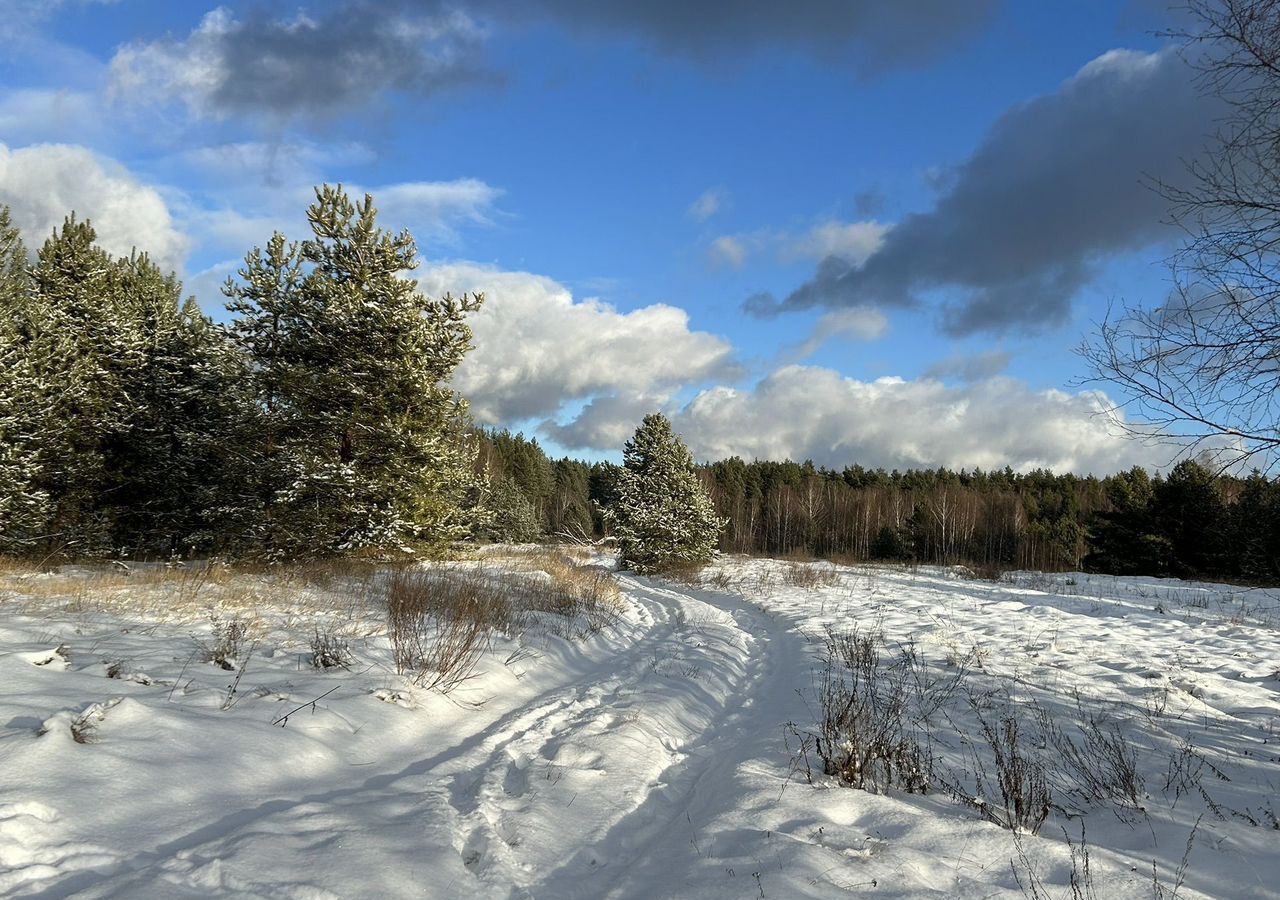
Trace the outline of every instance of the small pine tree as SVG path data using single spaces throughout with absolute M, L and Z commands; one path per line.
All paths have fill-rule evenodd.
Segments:
M 646 417 L 624 449 L 624 466 L 619 472 L 616 501 L 607 512 L 619 547 L 622 566 L 643 574 L 657 572 L 684 564 L 699 564 L 711 559 L 724 521 L 716 516 L 712 502 L 700 483 L 691 455 L 663 415 L 653 414 Z
M 541 522 L 536 509 L 515 481 L 505 476 L 497 476 L 490 480 L 485 506 L 489 514 L 488 519 L 477 528 L 477 535 L 482 538 L 503 543 L 528 543 L 538 540 L 542 533 Z

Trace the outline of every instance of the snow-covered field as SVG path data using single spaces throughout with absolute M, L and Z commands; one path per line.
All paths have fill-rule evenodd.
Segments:
M 415 687 L 395 671 L 378 577 L 295 577 L 75 569 L 0 575 L 0 895 L 52 897 L 834 897 L 850 893 L 892 897 L 1070 897 L 1072 872 L 1083 880 L 1083 833 L 1090 890 L 1098 897 L 1280 897 L 1280 592 L 1149 579 L 1019 574 L 993 584 L 944 570 L 824 567 L 811 585 L 797 564 L 725 558 L 691 586 L 620 575 L 621 613 L 604 628 L 537 615 L 493 641 L 472 677 L 447 696 Z M 943 787 L 922 794 L 842 788 L 795 754 L 820 714 L 816 691 L 827 626 L 884 633 L 886 658 L 913 642 L 917 677 L 956 687 L 919 730 Z M 1038 835 L 1016 834 L 986 820 L 970 800 L 993 787 L 992 764 L 977 727 L 1008 715 L 1021 722 L 1025 752 L 1048 765 L 1054 808 Z M 1132 796 L 1085 790 L 1058 748 L 1073 739 L 1085 763 L 1106 758 L 1078 726 L 1090 717 L 1133 764 Z M 349 646 L 350 667 L 323 671 L 309 665 L 317 631 Z M 243 625 L 245 632 L 225 668 L 206 660 L 221 636 Z M 500 567 L 498 553 L 469 565 Z

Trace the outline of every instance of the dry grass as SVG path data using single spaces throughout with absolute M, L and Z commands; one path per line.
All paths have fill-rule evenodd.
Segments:
M 12 563 L 0 570 L 0 601 L 20 604 L 25 614 L 90 618 L 103 615 L 160 623 L 214 623 L 214 627 L 200 647 L 208 658 L 234 667 L 248 641 L 264 639 L 275 630 L 305 628 L 311 665 L 331 669 L 350 665 L 352 641 L 389 635 L 394 667 L 421 686 L 449 691 L 465 680 L 497 631 L 512 637 L 534 628 L 566 637 L 582 636 L 615 622 L 623 606 L 617 579 L 588 548 L 540 547 L 481 554 L 480 560 L 409 564 L 370 559 L 326 560 L 275 566 L 255 563 L 231 566 L 217 560 L 176 566 L 160 564 L 102 564 L 63 566 L 47 573 Z
M 506 548 L 486 554 L 485 559 L 500 563 L 502 570 L 498 577 L 507 584 L 518 609 L 555 614 L 568 618 L 583 616 L 592 631 L 614 622 L 622 609 L 620 588 L 616 577 L 602 565 L 594 563 L 595 556 L 586 548 L 568 545 Z
M 836 586 L 840 584 L 840 576 L 834 565 L 817 562 L 805 562 L 793 561 L 787 563 L 783 571 L 783 581 L 787 585 L 809 590 L 813 590 L 823 587 Z
M 615 621 L 621 610 L 621 593 L 616 578 L 604 568 L 587 562 L 593 558 L 589 552 L 569 552 L 556 547 L 506 548 L 483 552 L 483 567 L 469 567 L 465 564 L 396 570 L 387 581 L 388 630 L 396 669 L 418 686 L 448 692 L 469 680 L 496 632 L 514 635 L 542 625 L 554 633 L 568 636 L 581 631 L 596 631 Z
M 50 572 L 27 571 L 0 571 L 0 598 L 23 603 L 32 613 L 54 612 L 84 615 L 107 613 L 171 622 L 199 621 L 214 613 L 251 617 L 266 605 L 287 609 L 321 612 L 370 603 L 379 574 L 372 564 L 359 561 L 349 565 L 333 562 L 287 566 L 230 565 L 213 559 L 177 566 L 138 563 L 131 567 L 108 564 L 62 566 Z

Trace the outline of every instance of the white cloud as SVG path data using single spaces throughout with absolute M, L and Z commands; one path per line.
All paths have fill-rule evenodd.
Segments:
M 712 264 L 741 268 L 751 256 L 767 253 L 785 264 L 801 259 L 824 260 L 835 257 L 852 266 L 860 266 L 880 248 L 892 226 L 873 220 L 850 222 L 826 220 L 800 232 L 777 229 L 765 229 L 738 234 L 718 236 L 707 249 Z
M 430 295 L 478 291 L 486 293 L 485 305 L 472 319 L 476 346 L 461 367 L 453 383 L 470 399 L 477 418 L 488 423 L 507 423 L 557 414 L 565 403 L 620 393 L 665 398 L 683 386 L 736 375 L 730 343 L 712 334 L 690 330 L 687 312 L 661 303 L 624 313 L 598 299 L 575 299 L 566 288 L 548 278 L 521 272 L 507 272 L 472 264 L 435 265 L 419 275 L 421 290 Z
M 934 380 L 908 381 L 893 377 L 864 383 L 824 368 L 788 365 L 747 390 L 718 387 L 701 392 L 675 418 L 676 427 L 700 459 L 716 459 L 736 454 L 748 458 L 806 460 L 836 466 L 857 463 L 869 466 L 900 467 L 1000 468 L 1008 465 L 1020 471 L 1043 467 L 1059 471 L 1108 473 L 1136 464 L 1165 465 L 1171 454 L 1169 447 L 1145 445 L 1125 436 L 1111 417 L 1112 404 L 1101 392 L 1034 391 L 1022 382 L 1000 377 L 955 389 Z
M 687 211 L 690 217 L 699 222 L 705 222 L 717 214 L 724 207 L 728 200 L 728 193 L 720 188 L 712 188 L 703 192 L 690 206 Z
M 732 236 L 722 236 L 717 238 L 712 242 L 709 252 L 713 263 L 717 265 L 727 265 L 736 269 L 744 266 L 750 251 L 742 239 Z
M 827 342 L 838 338 L 867 342 L 877 340 L 885 334 L 889 326 L 888 317 L 881 311 L 872 307 L 858 306 L 828 312 L 821 316 L 809 337 L 796 348 L 792 358 L 803 359 L 811 355 Z
M 793 259 L 807 258 L 816 260 L 837 257 L 855 265 L 860 265 L 879 249 L 891 226 L 872 220 L 847 223 L 829 219 L 798 235 L 784 235 L 779 237 L 783 255 Z
M 214 95 L 227 74 L 220 48 L 221 42 L 232 33 L 236 23 L 230 11 L 219 6 L 207 14 L 185 42 L 167 41 L 148 44 L 139 42 L 120 47 L 111 61 L 108 94 L 112 101 L 133 105 L 148 102 L 157 97 L 172 97 L 181 101 L 196 114 L 208 113 Z
M 367 189 L 373 196 L 381 218 L 386 223 L 397 223 L 394 227 L 410 227 L 419 240 L 434 239 L 452 241 L 456 239 L 456 229 L 461 225 L 492 225 L 492 209 L 503 191 L 478 179 L 465 178 L 449 181 L 424 181 L 399 183 Z M 354 194 L 364 193 L 364 188 L 354 185 L 351 189 Z
M 126 255 L 134 248 L 146 250 L 160 266 L 180 270 L 190 242 L 177 227 L 165 199 L 156 188 L 142 183 L 124 167 L 85 148 L 59 144 L 43 144 L 13 150 L 0 143 L 0 202 L 8 205 L 29 246 L 34 250 L 73 209 L 80 218 L 91 220 L 97 232 L 99 245 L 113 254 Z

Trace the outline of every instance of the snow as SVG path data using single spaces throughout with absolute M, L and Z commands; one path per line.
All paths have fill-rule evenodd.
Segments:
M 1280 897 L 1280 833 L 1266 816 L 1280 811 L 1280 592 L 1166 580 L 1018 573 L 994 584 L 942 569 L 834 567 L 816 588 L 794 584 L 792 563 L 727 557 L 693 586 L 620 575 L 624 608 L 617 623 L 599 630 L 545 627 L 496 637 L 474 677 L 448 696 L 416 688 L 395 672 L 374 578 L 290 579 L 250 572 L 213 579 L 82 569 L 0 575 L 0 894 L 25 897 L 833 897 L 854 893 L 891 897 L 1021 897 L 1029 865 L 1048 896 L 1070 896 L 1071 852 L 1084 824 L 1097 897 L 1151 897 L 1155 874 L 1171 892 L 1191 838 L 1180 897 Z M 1040 835 L 1013 835 L 947 794 L 871 793 L 797 775 L 786 724 L 815 728 L 814 686 L 825 627 L 880 629 L 890 646 L 910 640 L 938 673 L 970 661 L 966 684 L 991 703 L 1035 703 L 1065 723 L 1084 710 L 1104 710 L 1124 725 L 1145 780 L 1140 811 L 1061 794 Z M 973 711 L 960 699 L 935 734 L 941 764 L 957 767 L 975 747 L 962 740 Z M 234 672 L 202 660 L 215 638 L 212 616 L 248 626 Z M 355 656 L 348 669 L 317 671 L 306 663 L 316 628 L 342 635 Z M 1185 745 L 1203 762 L 1197 789 L 1165 790 L 1171 763 Z M 499 567 L 498 554 L 469 565 Z

